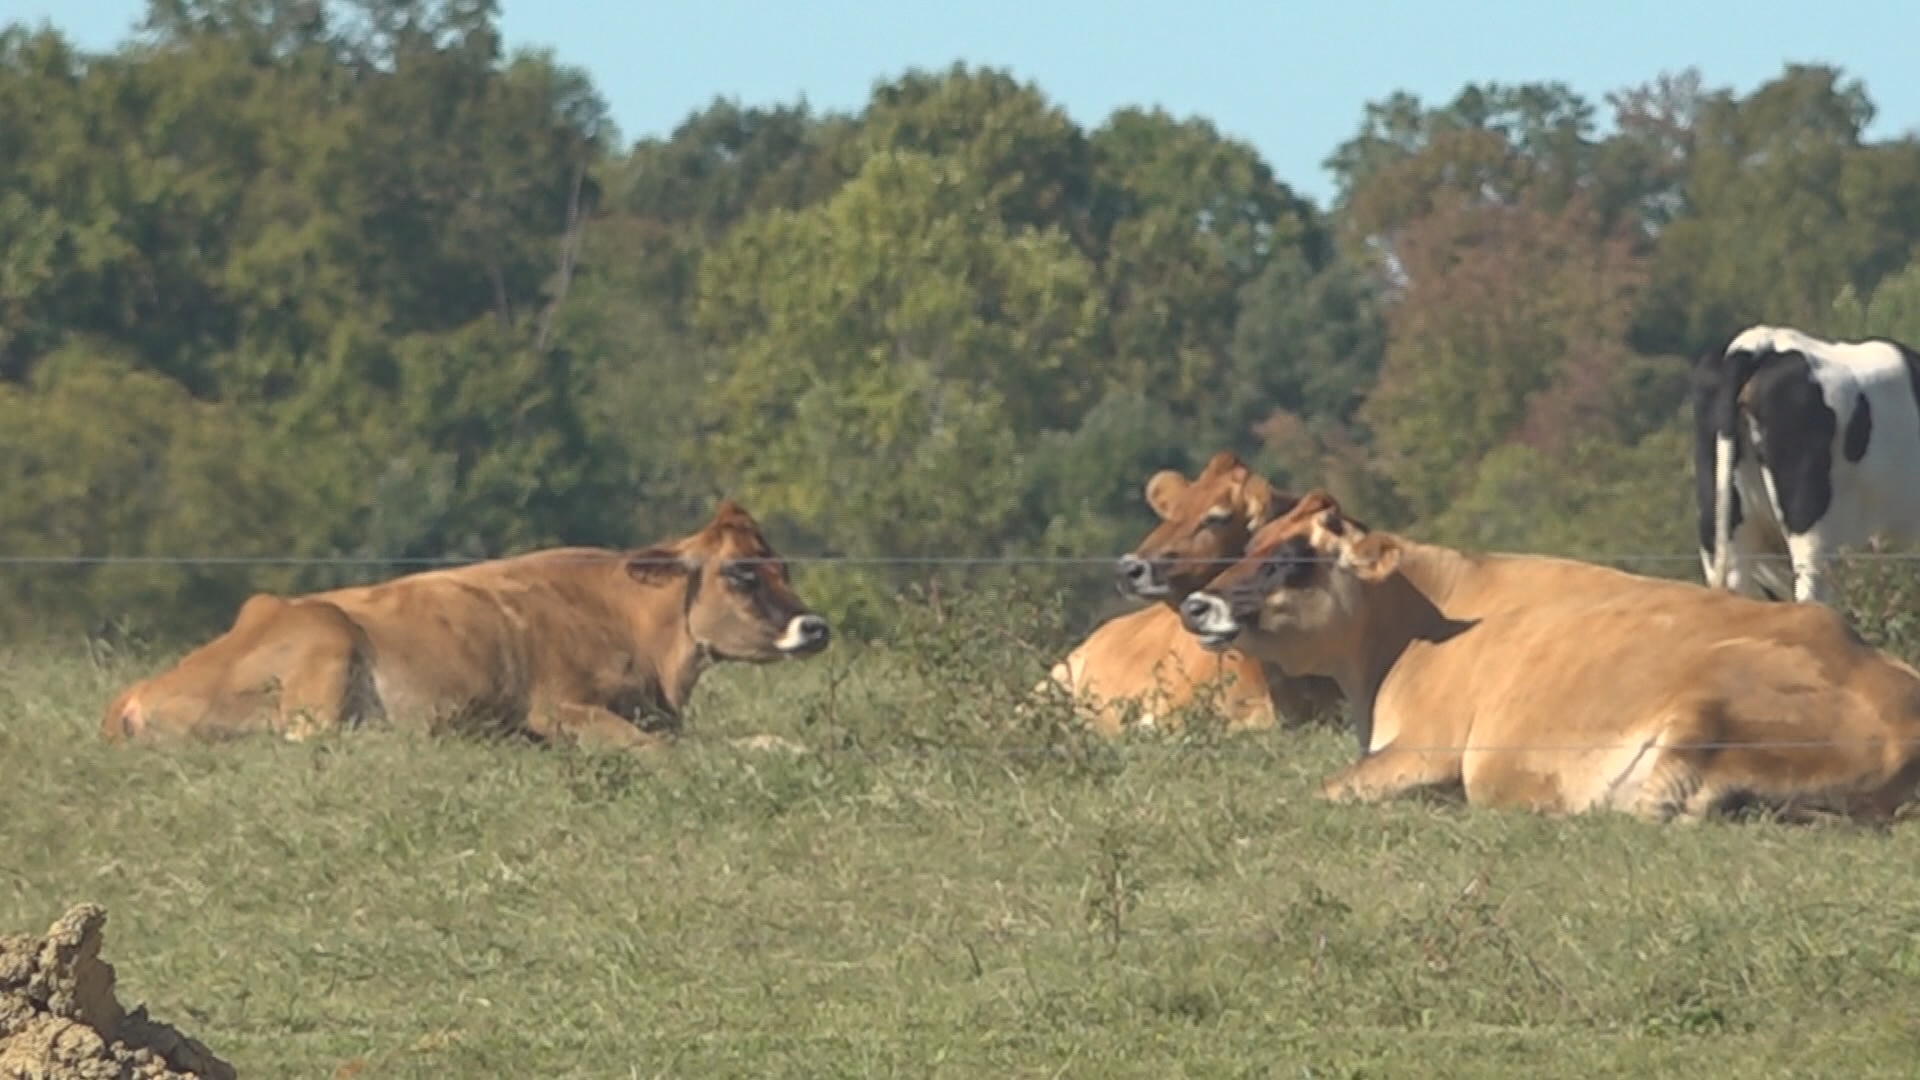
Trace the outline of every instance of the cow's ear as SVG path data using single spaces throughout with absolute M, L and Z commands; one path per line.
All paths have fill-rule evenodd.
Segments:
M 1163 520 L 1169 519 L 1179 498 L 1188 488 L 1189 480 L 1177 470 L 1162 470 L 1151 476 L 1144 489 L 1145 499 L 1151 509 Z
M 695 569 L 695 565 L 680 552 L 668 547 L 653 547 L 631 553 L 626 560 L 627 573 L 633 578 L 643 583 L 660 583 L 687 575 Z
M 1276 491 L 1265 478 L 1249 472 L 1240 485 L 1238 501 L 1249 531 L 1256 531 L 1267 523 L 1287 513 L 1296 505 L 1297 500 L 1287 494 Z
M 1398 569 L 1401 553 L 1400 545 L 1391 536 L 1377 533 L 1366 533 L 1341 545 L 1340 564 L 1349 568 L 1362 582 L 1377 583 L 1389 577 Z
M 709 530 L 737 529 L 757 532 L 759 527 L 752 515 L 738 502 L 731 498 L 724 498 L 717 505 L 708 525 Z
M 1222 450 L 1215 453 L 1203 468 L 1200 474 L 1201 478 L 1213 478 L 1237 470 L 1245 471 L 1246 465 L 1232 450 Z

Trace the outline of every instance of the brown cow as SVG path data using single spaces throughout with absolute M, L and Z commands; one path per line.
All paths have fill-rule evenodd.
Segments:
M 1044 694 L 1051 685 L 1074 697 L 1079 718 L 1101 734 L 1116 735 L 1129 718 L 1139 727 L 1178 729 L 1180 713 L 1210 696 L 1232 731 L 1272 727 L 1276 715 L 1267 680 L 1259 663 L 1234 650 L 1222 656 L 1207 651 L 1182 629 L 1178 612 L 1163 603 L 1107 619 L 1049 671 L 1049 676 L 1034 688 L 1033 695 Z
M 1614 808 L 1651 821 L 1692 820 L 1750 805 L 1802 819 L 1824 812 L 1884 821 L 1920 782 L 1920 672 L 1864 643 L 1825 605 L 1774 603 L 1563 558 L 1515 554 L 1470 554 L 1365 528 L 1345 517 L 1334 500 L 1317 491 L 1256 535 L 1248 556 L 1182 603 L 1183 624 L 1208 648 L 1236 647 L 1295 671 L 1331 674 L 1347 692 L 1363 756 L 1322 783 L 1325 798 L 1379 801 L 1424 788 L 1458 790 L 1470 805 L 1525 808 L 1550 815 Z
M 1293 506 L 1294 498 L 1276 490 L 1228 450 L 1215 454 L 1193 482 L 1175 470 L 1162 470 L 1151 477 L 1143 489 L 1148 504 L 1163 521 L 1117 567 L 1120 592 L 1157 603 L 1104 622 L 1049 673 L 1049 680 L 1085 704 L 1085 721 L 1104 734 L 1118 733 L 1129 701 L 1137 702 L 1139 725 L 1153 728 L 1210 693 L 1231 730 L 1256 730 L 1299 719 L 1339 703 L 1338 685 L 1322 677 L 1288 678 L 1233 649 L 1211 655 L 1181 629 L 1176 604 L 1243 555 L 1252 531 Z
M 1116 564 L 1118 586 L 1123 594 L 1142 599 L 1177 602 L 1202 587 L 1245 554 L 1249 540 L 1261 526 L 1292 509 L 1297 499 L 1276 489 L 1229 450 L 1215 453 L 1194 481 L 1171 469 L 1156 472 L 1144 486 L 1145 499 L 1162 522 Z
M 749 513 L 728 499 L 700 531 L 672 542 L 632 551 L 577 547 L 557 548 L 293 598 L 257 595 L 245 602 L 228 632 L 192 651 L 169 670 L 119 692 L 106 711 L 100 733 L 109 741 L 178 736 L 214 739 L 267 730 L 292 740 L 384 718 L 442 731 L 512 733 L 602 747 L 646 748 L 679 731 L 681 711 L 705 666 L 722 661 L 762 662 L 817 654 L 829 644 L 829 626 L 794 594 L 787 569 Z M 660 717 L 647 731 L 632 718 L 644 711 Z

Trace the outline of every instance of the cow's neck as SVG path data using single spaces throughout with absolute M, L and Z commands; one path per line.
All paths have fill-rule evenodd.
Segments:
M 1477 559 L 1449 548 L 1398 538 L 1399 560 L 1394 579 L 1402 579 L 1425 600 L 1426 605 L 1438 611 L 1448 611 L 1451 602 L 1467 577 L 1473 573 L 1477 564 Z
M 1346 652 L 1353 659 L 1333 674 L 1350 704 L 1350 717 L 1363 755 L 1372 748 L 1375 708 L 1381 688 L 1410 648 L 1417 643 L 1438 643 L 1450 637 L 1460 625 L 1450 616 L 1449 606 L 1464 574 L 1471 570 L 1469 561 L 1456 552 L 1403 540 L 1398 570 L 1384 581 L 1364 586 L 1368 593 L 1362 606 L 1365 613 L 1358 630 L 1359 647 Z
M 678 587 L 665 590 L 651 625 L 646 628 L 640 640 L 648 646 L 642 659 L 651 663 L 653 680 L 658 689 L 662 703 L 675 717 L 683 710 L 704 670 L 712 661 L 709 650 L 697 641 L 692 631 L 690 615 L 700 587 L 700 578 L 697 572 L 681 579 Z

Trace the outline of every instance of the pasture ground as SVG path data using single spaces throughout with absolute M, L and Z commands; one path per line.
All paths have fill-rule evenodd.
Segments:
M 102 902 L 122 997 L 195 1036 L 250 1077 L 1272 1076 L 1305 1077 L 1913 1076 L 1920 1045 L 1920 821 L 1886 832 L 1759 823 L 1660 829 L 1609 816 L 1562 821 L 1428 804 L 1336 809 L 1312 798 L 1314 780 L 1351 757 L 1350 737 L 1332 728 L 1223 737 L 1198 724 L 1185 736 L 1099 742 L 1009 707 L 1040 667 L 953 630 L 904 651 L 842 649 L 809 664 L 715 669 L 700 688 L 684 745 L 647 760 L 369 731 L 302 746 L 263 741 L 213 748 L 110 750 L 95 741 L 97 714 L 113 687 L 168 655 L 91 659 L 80 645 L 0 651 L 0 931 L 38 932 L 75 901 Z M 734 749 L 726 737 L 774 731 L 817 748 L 805 758 Z

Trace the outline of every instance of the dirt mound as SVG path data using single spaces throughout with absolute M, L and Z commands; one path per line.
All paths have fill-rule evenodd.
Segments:
M 99 957 L 106 912 L 98 904 L 84 903 L 74 906 L 41 937 L 23 934 L 0 937 L 0 1080 L 234 1080 L 235 1068 L 213 1055 L 204 1045 L 147 1016 L 144 1005 L 128 1013 L 114 997 L 115 969 Z

